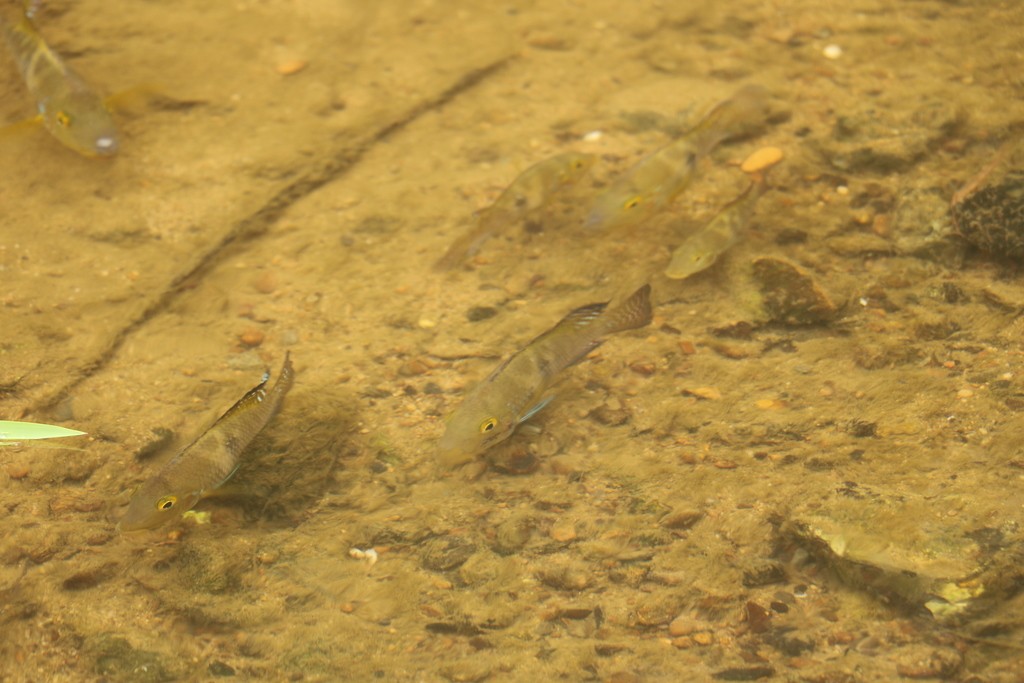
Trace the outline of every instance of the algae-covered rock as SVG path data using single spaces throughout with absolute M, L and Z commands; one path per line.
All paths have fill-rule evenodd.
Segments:
M 1006 596 L 1020 576 L 1019 559 L 1011 556 L 1011 542 L 1003 543 L 1002 533 L 995 529 L 966 530 L 937 511 L 942 501 L 907 494 L 893 495 L 872 491 L 847 482 L 838 498 L 810 503 L 790 514 L 782 527 L 783 533 L 833 570 L 838 578 L 852 587 L 873 593 L 885 600 L 911 608 L 927 610 L 938 620 L 957 621 L 975 616 Z
M 243 569 L 239 561 L 226 556 L 222 548 L 210 543 L 191 543 L 183 545 L 178 558 L 180 576 L 185 588 L 192 592 L 216 594 L 236 591 L 240 585 Z
M 951 204 L 950 211 L 958 234 L 969 243 L 984 253 L 1003 259 L 1017 260 L 1024 257 L 1024 173 L 1015 173 L 1008 176 L 1003 182 L 984 187 Z
M 784 260 L 772 257 L 763 257 L 755 260 L 753 264 L 753 276 L 759 287 L 763 298 L 762 303 L 772 321 L 792 325 L 814 325 L 826 323 L 836 317 L 838 309 L 827 294 L 820 288 L 811 275 L 802 269 Z
M 86 640 L 85 650 L 95 659 L 94 669 L 98 675 L 119 681 L 131 681 L 137 683 L 144 683 L 176 680 L 177 676 L 165 662 L 162 656 L 154 652 L 136 649 L 126 639 L 108 634 L 102 634 Z

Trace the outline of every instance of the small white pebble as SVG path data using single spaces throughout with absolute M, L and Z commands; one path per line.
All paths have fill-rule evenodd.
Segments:
M 838 44 L 829 44 L 823 48 L 822 53 L 825 58 L 831 60 L 837 60 L 842 56 L 843 50 Z
M 378 555 L 375 549 L 371 548 L 367 550 L 363 550 L 358 548 L 352 548 L 349 552 L 350 557 L 366 560 L 369 565 L 372 566 L 378 561 Z
M 835 188 L 835 192 L 841 196 L 845 196 L 849 194 L 849 188 L 844 185 L 840 185 Z
M 430 319 L 424 318 L 418 321 L 418 326 L 422 329 L 430 329 L 436 327 L 436 322 Z
M 603 132 L 599 130 L 593 130 L 583 135 L 582 140 L 588 142 L 595 142 L 601 139 L 603 135 Z

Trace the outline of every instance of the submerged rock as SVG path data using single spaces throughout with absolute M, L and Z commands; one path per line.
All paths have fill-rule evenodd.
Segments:
M 771 320 L 790 325 L 815 325 L 829 322 L 837 316 L 838 309 L 828 296 L 816 283 L 812 276 L 802 269 L 784 260 L 772 257 L 763 257 L 755 260 L 753 264 L 753 276 L 759 286 L 763 299 L 763 305 Z
M 950 211 L 958 234 L 966 241 L 984 253 L 1004 259 L 1019 259 L 1024 257 L 1024 172 L 1010 175 L 1001 183 L 982 188 L 951 204 Z
M 942 522 L 935 508 L 940 502 L 906 494 L 890 495 L 848 483 L 841 499 L 832 499 L 826 504 L 812 503 L 790 515 L 782 527 L 782 533 L 833 570 L 838 578 L 854 588 L 871 592 L 885 600 L 913 609 L 925 609 L 938 620 L 955 622 L 975 616 L 1005 597 L 1010 586 L 1020 579 L 1019 558 L 1012 557 L 1011 542 L 992 542 L 985 530 L 967 531 Z M 1000 538 L 998 530 L 990 530 Z
M 85 648 L 95 659 L 95 672 L 104 677 L 110 677 L 115 680 L 129 680 L 143 683 L 175 680 L 179 677 L 169 670 L 162 657 L 156 653 L 134 648 L 126 639 L 108 634 L 101 634 L 87 640 Z

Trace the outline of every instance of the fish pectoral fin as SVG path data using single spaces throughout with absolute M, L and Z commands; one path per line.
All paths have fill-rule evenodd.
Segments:
M 10 139 L 16 139 L 27 135 L 41 128 L 42 122 L 42 115 L 37 115 L 30 118 L 0 127 L 0 143 Z
M 238 484 L 225 484 L 203 492 L 201 498 L 204 500 L 222 500 L 241 499 L 249 497 L 253 495 L 252 491 L 245 487 Z
M 541 399 L 541 401 L 524 413 L 518 420 L 517 424 L 522 424 L 528 420 L 545 407 L 556 397 L 552 394 Z
M 160 86 L 153 84 L 140 84 L 113 94 L 104 99 L 104 103 L 108 109 L 119 114 L 124 114 L 130 116 L 140 114 L 147 110 L 184 111 L 206 104 L 206 101 L 177 98 L 167 94 Z

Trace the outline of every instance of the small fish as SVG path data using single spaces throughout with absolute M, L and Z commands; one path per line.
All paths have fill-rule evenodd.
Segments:
M 282 369 L 273 387 L 268 389 L 269 373 L 265 373 L 263 381 L 247 393 L 195 441 L 166 463 L 160 471 L 142 485 L 129 502 L 128 509 L 118 525 L 120 531 L 131 531 L 154 528 L 191 509 L 206 493 L 218 487 L 230 478 L 238 467 L 240 455 L 250 442 L 273 418 L 294 381 L 294 371 L 287 353 Z
M 764 174 L 757 174 L 744 192 L 724 207 L 714 218 L 692 235 L 674 251 L 671 261 L 665 272 L 666 276 L 672 279 L 684 279 L 702 271 L 714 264 L 719 256 L 736 244 L 740 240 L 743 231 L 749 222 L 759 199 L 769 189 Z
M 108 108 L 101 97 L 50 48 L 39 33 L 26 12 L 16 24 L 10 24 L 0 18 L 0 30 L 8 44 L 28 89 L 36 101 L 38 113 L 34 120 L 40 121 L 49 132 L 67 147 L 85 156 L 96 157 L 112 156 L 118 151 L 119 135 Z
M 617 307 L 606 311 L 607 303 L 595 303 L 574 310 L 551 329 L 530 342 L 527 346 L 500 365 L 483 381 L 473 389 L 451 416 L 439 445 L 441 463 L 447 466 L 454 466 L 467 461 L 510 436 L 516 428 L 546 406 L 554 396 L 548 391 L 563 370 L 573 365 L 602 343 L 604 337 L 614 333 L 643 327 L 651 322 L 650 285 L 644 285 Z
M 686 189 L 695 176 L 699 161 L 725 140 L 750 135 L 763 125 L 769 113 L 768 92 L 760 86 L 751 85 L 740 89 L 730 98 L 718 104 L 691 130 L 678 139 L 643 158 L 599 196 L 587 220 L 587 227 L 594 229 L 606 229 L 615 227 L 636 225 L 664 208 Z
M 435 264 L 435 270 L 449 270 L 476 254 L 486 241 L 509 225 L 528 223 L 545 207 L 558 192 L 578 182 L 584 176 L 595 161 L 594 155 L 568 152 L 544 160 L 533 165 L 520 174 L 498 198 L 493 204 L 478 213 L 475 226 L 458 238 Z

